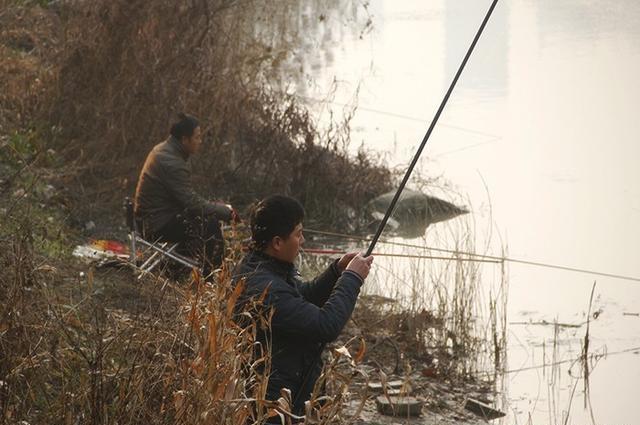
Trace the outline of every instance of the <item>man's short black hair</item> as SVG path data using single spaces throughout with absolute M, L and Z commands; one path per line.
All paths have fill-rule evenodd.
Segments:
M 305 213 L 303 206 L 296 199 L 283 195 L 274 195 L 266 198 L 254 205 L 250 217 L 253 247 L 255 249 L 261 250 L 265 249 L 274 237 L 278 236 L 282 238 L 287 238 L 294 230 L 298 224 L 302 223 Z
M 199 121 L 194 117 L 190 115 L 183 113 L 178 113 L 178 120 L 172 125 L 170 130 L 170 134 L 177 139 L 180 140 L 185 137 L 189 138 L 189 137 L 193 136 L 194 131 L 199 125 Z

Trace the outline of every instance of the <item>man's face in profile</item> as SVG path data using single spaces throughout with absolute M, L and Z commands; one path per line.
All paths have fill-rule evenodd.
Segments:
M 183 144 L 189 155 L 193 155 L 200 150 L 202 143 L 202 132 L 200 127 L 198 125 L 194 131 L 192 136 L 183 140 Z

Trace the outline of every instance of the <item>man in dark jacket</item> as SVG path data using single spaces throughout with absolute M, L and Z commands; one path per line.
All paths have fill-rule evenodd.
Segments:
M 260 350 L 267 350 L 270 343 L 271 365 L 266 396 L 268 400 L 278 400 L 282 388 L 288 388 L 294 401 L 293 414 L 303 415 L 305 401 L 309 400 L 316 381 L 321 371 L 320 351 L 324 344 L 336 340 L 353 311 L 360 288 L 369 272 L 373 257 L 363 258 L 360 254 L 350 253 L 335 261 L 322 273 L 312 281 L 303 284 L 293 263 L 304 240 L 302 225 L 304 210 L 296 200 L 283 196 L 272 196 L 258 203 L 251 215 L 251 224 L 253 248 L 241 261 L 234 275 L 234 281 L 245 279 L 245 291 L 239 302 L 240 307 L 251 298 L 256 299 L 266 290 L 263 306 L 265 310 L 273 309 L 270 330 L 258 334 L 257 339 L 260 344 Z
M 139 177 L 135 198 L 135 210 L 136 218 L 142 221 L 145 236 L 172 242 L 182 242 L 189 245 L 186 249 L 187 253 L 196 256 L 204 251 L 203 265 L 205 276 L 213 269 L 222 263 L 224 252 L 224 244 L 219 220 L 230 221 L 233 211 L 231 207 L 222 203 L 207 201 L 197 194 L 193 188 L 191 180 L 191 166 L 189 158 L 200 149 L 202 142 L 201 130 L 198 121 L 192 116 L 180 114 L 179 121 L 172 126 L 169 138 L 154 147 L 147 157 Z

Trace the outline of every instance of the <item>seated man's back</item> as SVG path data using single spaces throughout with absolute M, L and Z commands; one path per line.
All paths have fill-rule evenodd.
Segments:
M 200 238 L 206 242 L 205 251 L 205 267 L 211 261 L 216 268 L 222 261 L 223 247 L 222 236 L 218 220 L 230 221 L 232 210 L 224 204 L 209 202 L 196 193 L 191 182 L 191 166 L 189 158 L 199 150 L 202 143 L 201 130 L 197 120 L 193 117 L 182 114 L 179 121 L 172 126 L 169 138 L 155 146 L 147 157 L 140 174 L 136 190 L 135 203 L 135 214 L 137 219 L 142 221 L 144 234 L 150 237 L 179 242 Z

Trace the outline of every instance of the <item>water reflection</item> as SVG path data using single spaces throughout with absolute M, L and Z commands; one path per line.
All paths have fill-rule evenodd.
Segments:
M 640 98 L 640 2 L 633 0 L 507 0 L 500 3 L 443 116 L 443 122 L 466 128 L 439 126 L 426 154 L 431 157 L 441 154 L 437 163 L 425 161 L 419 168 L 427 175 L 441 174 L 470 198 L 473 213 L 429 229 L 425 245 L 446 247 L 453 237 L 449 227 L 471 222 L 472 228 L 460 228 L 458 234 L 479 236 L 483 229 L 500 230 L 514 257 L 630 275 L 640 275 L 637 253 L 640 249 L 640 170 L 637 166 Z M 360 111 L 352 123 L 352 138 L 386 155 L 391 165 L 406 164 L 461 60 L 491 1 L 472 0 L 400 1 L 372 0 L 370 6 L 374 19 L 374 32 L 359 39 L 369 15 L 361 9 L 341 9 L 325 21 L 310 20 L 322 7 L 311 1 L 309 20 L 298 24 L 311 26 L 305 46 L 289 62 L 314 78 L 292 82 L 298 94 L 321 99 L 334 87 L 339 112 L 360 86 Z M 510 416 L 506 423 L 560 423 L 562 411 L 571 406 L 573 423 L 590 423 L 589 414 L 581 409 L 580 385 L 570 405 L 575 379 L 569 376 L 567 363 L 555 370 L 534 367 L 557 360 L 571 362 L 579 357 L 584 328 L 554 331 L 554 326 L 509 325 L 509 368 L 516 372 L 506 375 Z M 509 321 L 584 323 L 593 277 L 516 265 L 510 269 Z M 639 286 L 599 277 L 593 309 L 604 311 L 591 325 L 591 349 L 598 353 L 620 351 L 640 344 L 640 319 L 621 312 L 638 312 L 640 292 Z M 640 415 L 632 410 L 640 368 L 636 354 L 626 353 L 599 361 L 591 377 L 591 394 L 598 423 L 637 423 Z M 421 264 L 425 273 L 412 273 L 413 261 L 386 262 L 377 258 L 376 272 L 382 294 L 428 304 L 435 295 L 415 285 L 432 277 L 434 262 Z M 482 268 L 482 287 L 500 273 L 490 264 Z M 480 239 L 478 245 L 496 255 L 501 247 Z M 408 278 L 399 285 L 393 273 L 405 271 Z M 340 25 L 354 18 L 355 29 Z M 412 233 L 425 234 L 420 227 Z
M 640 33 L 640 2 L 633 0 L 620 0 L 616 1 L 602 0 L 564 0 L 560 2 L 553 0 L 528 0 L 528 4 L 535 9 L 536 22 L 540 41 L 545 45 L 553 45 L 562 42 L 567 39 L 595 41 L 613 35 L 622 36 L 633 41 Z
M 257 39 L 271 47 L 275 61 L 270 62 L 270 68 L 266 70 L 267 82 L 276 90 L 289 92 L 304 97 L 316 83 L 312 76 L 332 65 L 336 48 L 343 40 L 357 38 L 366 32 L 370 22 L 366 4 L 353 0 L 348 1 L 330 0 L 319 2 L 306 1 L 296 2 L 287 0 L 281 2 L 275 13 L 273 6 L 268 6 L 269 11 L 275 15 L 256 20 L 253 30 Z
M 491 17 L 490 23 L 485 29 L 475 49 L 474 55 L 470 59 L 461 79 L 460 90 L 476 90 L 471 96 L 504 96 L 508 88 L 509 40 L 509 2 L 499 2 Z M 448 85 L 458 69 L 465 54 L 490 5 L 490 1 L 464 0 L 445 2 L 445 78 L 449 79 L 444 83 Z
M 467 209 L 455 205 L 442 199 L 417 191 L 404 188 L 387 223 L 387 229 L 392 231 L 394 235 L 409 238 L 415 238 L 422 237 L 430 225 L 449 220 L 469 212 Z M 377 229 L 396 194 L 395 190 L 379 196 L 370 201 L 365 209 L 374 220 L 369 224 L 368 229 L 373 232 Z

